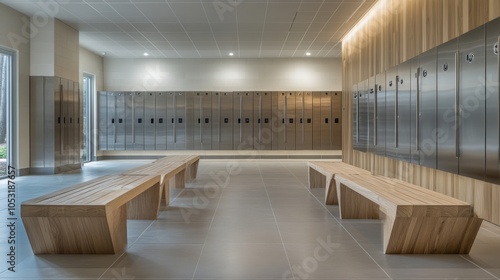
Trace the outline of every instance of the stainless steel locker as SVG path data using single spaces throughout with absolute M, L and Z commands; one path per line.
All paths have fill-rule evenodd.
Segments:
M 234 134 L 233 138 L 235 150 L 252 150 L 254 145 L 253 128 L 253 92 L 235 92 L 234 95 L 233 105 L 234 123 Z
M 459 174 L 465 176 L 484 180 L 485 172 L 485 149 L 486 138 L 485 115 L 486 111 L 485 106 L 485 29 L 484 25 L 459 37 L 459 49 L 460 57 L 458 65 L 460 73 L 460 87 L 459 91 L 460 115 L 458 120 L 459 150 Z
M 144 108 L 145 92 L 126 92 L 128 93 L 123 93 L 125 97 L 125 121 L 124 125 L 125 137 L 125 150 L 144 150 Z
M 368 96 L 368 143 L 367 147 L 369 152 L 376 153 L 376 139 L 375 139 L 377 127 L 376 117 L 377 113 L 376 102 L 376 91 L 379 89 L 376 89 L 376 84 L 375 77 L 370 77 L 368 80 L 367 94 Z
M 116 132 L 115 131 L 116 136 L 115 141 L 115 150 L 124 150 L 125 148 L 125 97 L 124 93 L 120 92 L 118 92 L 118 93 L 114 95 L 115 101 L 116 129 L 115 128 Z
M 295 144 L 296 136 L 296 117 L 295 113 L 296 107 L 296 92 L 286 92 L 285 113 L 285 150 L 295 150 L 296 148 Z
M 321 92 L 312 92 L 313 100 L 313 140 L 312 138 L 313 144 L 313 150 L 320 150 L 322 149 L 321 132 L 322 125 L 321 104 Z
M 211 108 L 212 102 L 212 92 L 196 92 L 194 95 L 194 150 L 210 150 L 212 145 L 211 141 L 212 129 L 212 112 Z
M 255 137 L 254 148 L 256 150 L 272 150 L 272 92 L 254 92 L 254 118 L 253 116 L 254 123 L 254 139 Z
M 499 133 L 500 129 L 500 115 L 499 106 L 500 102 L 499 95 L 499 58 L 500 18 L 499 18 L 486 24 L 486 154 L 486 164 L 485 177 L 487 181 L 500 185 L 500 137 Z
M 168 123 L 167 108 L 167 99 L 168 93 L 164 92 L 159 92 L 156 94 L 155 105 L 155 132 L 156 130 L 155 149 L 158 150 L 167 150 L 167 127 Z
M 437 139 L 437 168 L 441 170 L 454 173 L 458 173 L 458 156 L 456 128 L 458 113 L 458 105 L 457 100 L 458 89 L 457 84 L 458 80 L 456 63 L 458 52 L 458 40 L 454 39 L 442 45 L 438 46 L 437 79 Z
M 352 131 L 351 136 L 352 146 L 354 150 L 359 150 L 359 97 L 358 85 L 353 83 L 352 87 L 351 96 L 352 107 L 351 105 L 352 116 L 351 114 L 352 122 Z
M 167 118 L 166 123 L 167 145 L 167 150 L 175 150 L 175 132 L 176 116 L 175 99 L 176 93 L 172 92 L 167 92 L 166 95 L 166 110 Z
M 173 130 L 174 141 L 173 150 L 186 150 L 186 108 L 186 92 L 176 92 L 174 95 L 174 106 L 175 110 L 174 117 L 174 132 Z
M 212 150 L 233 150 L 233 125 L 234 121 L 233 110 L 233 92 L 219 92 L 212 96 L 212 115 L 214 119 L 212 123 Z
M 285 150 L 285 128 L 286 130 L 285 121 L 286 92 L 273 92 L 273 97 L 272 102 L 273 106 L 272 129 L 273 136 L 272 141 L 272 150 Z
M 134 100 L 136 93 L 134 92 L 124 92 L 125 98 L 125 149 L 128 150 L 134 150 L 135 147 L 134 142 L 134 136 L 135 134 L 134 129 L 135 109 Z
M 143 130 L 144 134 L 143 138 L 144 143 L 143 148 L 145 150 L 156 150 L 156 121 L 157 123 L 156 116 L 156 97 L 157 93 L 153 92 L 144 92 L 144 111 Z
M 338 150 L 342 150 L 342 120 L 341 122 L 342 116 L 342 92 L 332 92 L 332 104 L 331 108 L 332 112 L 332 129 L 331 134 L 332 140 L 331 138 L 332 144 L 331 149 Z
M 396 143 L 397 135 L 396 137 L 397 129 L 397 114 L 398 82 L 399 84 L 398 71 L 397 66 L 386 71 L 385 88 L 386 89 L 385 112 L 386 119 L 385 126 L 385 137 L 386 139 L 385 144 L 386 152 L 386 156 L 393 158 L 397 158 L 397 147 Z
M 116 99 L 115 95 L 117 95 L 117 93 L 113 92 L 107 92 L 107 116 L 108 118 L 106 122 L 107 124 L 107 149 L 110 150 L 115 150 L 116 134 L 116 124 L 118 121 L 116 115 Z
M 375 82 L 376 83 L 375 94 L 376 99 L 375 102 L 375 115 L 376 120 L 375 128 L 376 126 L 375 137 L 375 150 L 376 154 L 381 155 L 386 155 L 386 89 L 385 85 L 386 81 L 385 72 L 376 75 Z
M 185 96 L 185 118 L 186 116 L 185 125 L 186 132 L 185 136 L 186 150 L 193 150 L 194 148 L 195 121 L 194 116 L 194 101 L 195 99 L 194 92 L 184 92 Z
M 358 84 L 358 96 L 359 102 L 358 100 L 359 105 L 358 112 L 358 124 L 359 122 L 358 129 L 359 127 L 358 133 L 359 137 L 358 144 L 358 149 L 364 152 L 368 151 L 368 143 L 369 125 L 368 121 L 369 121 L 370 110 L 369 105 L 369 100 L 368 79 Z
M 320 128 L 321 146 L 321 150 L 330 150 L 332 146 L 332 123 L 331 100 L 331 92 L 320 92 L 320 97 L 321 103 L 320 108 L 321 116 L 320 121 L 321 125 Z
M 65 144 L 66 148 L 67 164 L 72 165 L 74 161 L 75 150 L 74 143 L 75 137 L 74 133 L 75 121 L 75 106 L 74 108 L 75 98 L 73 82 L 69 80 L 66 80 L 67 86 L 66 97 L 67 95 L 67 100 L 66 104 L 67 108 L 67 121 L 66 132 L 67 140 Z
M 313 99 L 312 92 L 298 92 L 296 99 L 296 118 L 297 122 L 296 143 L 296 150 L 313 150 Z
M 419 138 L 418 145 L 420 152 L 420 165 L 436 168 L 437 155 L 436 150 L 437 146 L 436 131 L 437 122 L 436 121 L 436 104 L 437 98 L 436 94 L 437 86 L 437 47 L 424 53 L 420 56 L 421 78 L 421 84 L 419 98 L 420 98 L 419 105 L 420 110 L 419 115 Z
M 398 66 L 398 77 L 399 79 L 397 93 L 397 120 L 396 135 L 397 159 L 409 162 L 410 161 L 411 145 L 411 129 L 412 125 L 411 120 L 412 120 L 411 107 L 411 80 L 412 82 L 411 73 L 411 59 Z
M 63 146 L 62 144 L 63 149 L 61 154 L 62 158 L 61 163 L 63 170 L 67 170 L 67 166 L 69 165 L 70 145 L 72 139 L 70 131 L 71 126 L 70 125 L 70 117 L 73 111 L 70 105 L 71 105 L 72 101 L 70 93 L 69 84 L 69 80 L 61 78 L 61 82 L 63 90 L 62 99 L 63 109 L 62 107 L 63 113 L 63 120 L 62 133 L 63 135 L 62 140 Z
M 83 115 L 83 93 L 78 82 L 74 82 L 75 96 L 76 101 L 75 108 L 76 116 L 75 114 L 76 119 L 75 130 L 75 148 L 76 146 L 75 153 L 75 164 L 80 168 L 83 161 L 83 137 L 84 139 L 83 130 L 83 120 L 84 122 Z M 92 135 L 88 135 L 91 145 L 94 143 Z
M 413 58 L 410 62 L 411 66 L 410 73 L 411 82 L 410 85 L 410 101 L 411 105 L 410 110 L 411 120 L 410 118 L 411 123 L 410 130 L 411 130 L 410 137 L 410 159 L 411 163 L 416 164 L 420 164 L 420 150 L 419 146 L 420 132 L 420 105 L 421 83 L 421 79 L 420 56 Z
M 63 116 L 62 107 L 63 106 L 62 101 L 63 88 L 62 87 L 61 78 L 57 77 L 53 77 L 47 78 L 47 76 L 44 80 L 45 103 L 45 107 L 50 110 L 51 106 L 53 106 L 55 119 L 54 121 L 56 124 L 54 128 L 54 134 L 50 136 L 50 130 L 43 134 L 46 142 L 50 143 L 52 137 L 54 140 L 54 161 L 53 165 L 56 171 L 60 169 L 62 165 L 63 144 L 62 139 L 62 127 L 63 125 L 62 120 Z M 47 94 L 53 94 L 53 101 L 47 98 Z M 53 148 L 51 147 L 47 149 L 50 151 Z

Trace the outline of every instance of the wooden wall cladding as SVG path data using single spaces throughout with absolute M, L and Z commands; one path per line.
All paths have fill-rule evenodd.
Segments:
M 474 204 L 475 212 L 479 217 L 500 225 L 500 186 L 473 179 L 372 154 L 352 150 L 352 85 L 360 82 L 414 57 L 436 46 L 455 38 L 464 33 L 500 16 L 500 1 L 496 0 L 379 0 L 383 8 L 353 35 L 349 39 L 342 42 L 343 78 L 343 161 L 379 174 L 401 179 L 460 199 Z

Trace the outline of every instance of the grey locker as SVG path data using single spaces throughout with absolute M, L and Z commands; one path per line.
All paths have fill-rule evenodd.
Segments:
M 411 83 L 412 79 L 411 70 L 411 59 L 398 66 L 398 74 L 397 103 L 397 118 L 396 135 L 397 159 L 409 162 L 410 161 L 411 145 L 411 129 L 412 125 L 411 102 Z
M 166 122 L 167 144 L 167 150 L 175 150 L 175 130 L 176 118 L 175 97 L 176 93 L 172 92 L 167 92 L 166 95 L 166 110 L 167 118 Z
M 485 173 L 485 144 L 486 140 L 485 115 L 485 61 L 485 27 L 481 26 L 459 37 L 459 49 L 460 57 L 458 65 L 460 73 L 460 87 L 459 92 L 460 116 L 458 125 L 459 145 L 459 174 L 462 175 L 483 180 Z
M 194 135 L 195 131 L 194 106 L 195 96 L 193 92 L 185 92 L 185 113 L 186 121 L 185 119 L 186 134 L 185 132 L 186 145 L 185 149 L 190 150 L 194 149 Z
M 125 149 L 128 150 L 134 150 L 134 128 L 135 110 L 135 106 L 134 102 L 135 92 L 124 92 L 125 98 Z
M 80 87 L 79 83 L 73 81 L 75 92 L 75 116 L 76 120 L 75 127 L 75 160 L 74 164 L 80 166 L 83 161 L 83 137 L 84 139 L 83 130 L 83 96 Z M 94 142 L 92 140 L 92 135 L 87 136 L 91 138 L 91 146 Z
M 233 92 L 216 92 L 212 97 L 212 115 L 213 119 L 212 126 L 212 150 L 233 150 L 233 124 L 234 120 L 233 113 Z
M 212 92 L 196 92 L 194 95 L 194 150 L 210 150 L 212 146 L 212 112 L 211 108 L 212 104 Z
M 272 144 L 273 150 L 285 150 L 285 128 L 286 130 L 285 121 L 286 92 L 273 92 L 273 98 L 272 102 L 273 106 L 273 115 L 272 126 L 273 132 Z
M 368 143 L 367 147 L 369 152 L 376 152 L 376 139 L 375 139 L 377 127 L 376 117 L 377 113 L 376 102 L 375 103 L 376 97 L 376 84 L 375 77 L 370 77 L 368 81 L 367 93 L 368 97 Z
M 313 150 L 313 97 L 312 92 L 298 92 L 296 100 L 296 118 L 297 122 L 296 143 L 296 150 Z
M 107 113 L 107 92 L 103 91 L 101 91 L 97 93 L 98 99 L 98 113 L 97 117 L 98 121 L 98 150 L 107 150 L 107 122 L 108 118 Z
M 338 150 L 342 149 L 342 120 L 341 122 L 342 116 L 342 92 L 332 92 L 332 104 L 331 108 L 332 112 L 332 130 L 331 134 L 332 140 L 331 138 L 332 144 L 331 149 Z
M 62 92 L 62 100 L 61 98 L 62 106 L 62 136 L 61 140 L 62 142 L 61 161 L 61 165 L 64 169 L 69 163 L 69 156 L 70 144 L 69 146 L 70 132 L 69 118 L 72 111 L 69 105 L 71 104 L 69 91 L 68 80 L 61 78 Z
M 386 89 L 385 85 L 386 81 L 386 72 L 376 75 L 375 82 L 376 83 L 375 90 L 375 118 L 376 125 L 375 123 L 376 130 L 374 131 L 375 143 L 375 150 L 376 154 L 381 155 L 386 155 Z
M 115 127 L 115 137 L 114 150 L 125 150 L 125 93 L 119 92 L 114 95 L 114 100 L 115 98 L 114 104 L 115 108 L 114 109 L 116 118 Z
M 186 129 L 186 104 L 186 93 L 180 92 L 176 92 L 174 95 L 173 105 L 174 107 L 174 122 L 173 139 L 174 141 L 172 149 L 175 150 L 185 150 L 187 146 L 186 145 L 187 138 L 186 137 L 187 130 Z
M 426 52 L 420 56 L 421 82 L 419 98 L 420 98 L 419 105 L 420 110 L 419 115 L 419 138 L 418 147 L 420 151 L 420 165 L 436 168 L 437 156 L 436 150 L 437 146 L 436 131 L 436 102 L 437 98 L 436 94 L 437 82 L 437 48 L 435 48 Z
M 359 105 L 358 114 L 358 133 L 359 137 L 358 144 L 358 149 L 364 152 L 368 151 L 368 147 L 369 119 L 370 111 L 369 104 L 369 100 L 368 79 L 358 84 L 358 93 L 359 102 L 358 100 Z
M 233 136 L 234 145 L 233 146 L 235 150 L 249 150 L 253 149 L 254 144 L 253 131 L 253 92 L 235 92 L 233 102 L 234 127 Z
M 315 136 L 319 136 L 321 140 L 321 150 L 330 150 L 332 146 L 332 123 L 331 100 L 331 92 L 319 92 L 320 104 L 320 132 L 315 134 Z
M 167 150 L 167 126 L 168 122 L 167 111 L 167 97 L 168 93 L 164 92 L 159 92 L 156 94 L 155 105 L 155 132 L 156 130 L 155 149 L 158 150 Z
M 499 133 L 500 129 L 500 115 L 499 106 L 500 102 L 499 95 L 499 58 L 498 58 L 500 31 L 500 18 L 486 24 L 486 109 L 486 161 L 485 180 L 496 184 L 500 184 L 500 137 Z
M 125 99 L 125 120 L 124 124 L 125 138 L 125 146 L 126 150 L 144 150 L 144 105 L 145 97 L 146 93 L 142 92 L 128 92 L 124 93 Z
M 439 94 L 437 96 L 437 134 L 438 138 L 437 145 L 437 168 L 441 170 L 454 173 L 458 173 L 458 157 L 456 127 L 458 115 L 458 97 L 457 99 L 458 90 L 457 86 L 458 76 L 456 61 L 458 53 L 458 40 L 454 39 L 438 47 L 437 78 L 437 89 Z
M 396 66 L 386 71 L 386 79 L 385 83 L 386 93 L 385 108 L 386 120 L 385 124 L 386 150 L 386 156 L 394 158 L 398 157 L 397 156 L 397 147 L 396 143 L 397 135 L 396 137 L 397 129 L 397 120 L 398 86 L 399 81 L 398 74 L 398 70 Z
M 410 87 L 410 101 L 411 105 L 410 110 L 411 120 L 410 118 L 411 123 L 410 130 L 411 130 L 410 137 L 410 162 L 416 164 L 420 164 L 420 152 L 419 148 L 420 130 L 420 104 L 421 82 L 421 78 L 420 57 L 416 57 L 410 61 L 411 66 L 410 73 L 411 82 Z
M 255 92 L 254 95 L 254 135 L 255 140 L 254 145 L 254 150 L 272 150 L 272 92 Z
M 144 95 L 144 118 L 142 122 L 143 124 L 143 129 L 144 137 L 143 135 L 144 146 L 143 150 L 155 150 L 156 148 L 156 95 L 158 95 L 154 92 L 146 92 L 142 95 Z
M 67 148 L 67 164 L 70 165 L 74 164 L 75 160 L 75 153 L 76 147 L 74 146 L 75 136 L 74 132 L 75 130 L 75 105 L 74 107 L 75 101 L 75 91 L 73 81 L 67 80 L 67 113 L 68 111 L 67 118 L 67 140 L 66 144 Z
M 287 92 L 285 96 L 286 96 L 285 105 L 285 136 L 284 134 L 285 142 L 285 150 L 295 150 L 296 148 L 295 144 L 296 132 L 296 117 L 295 113 L 296 107 L 296 92 Z
M 352 131 L 351 136 L 352 146 L 354 150 L 359 150 L 359 99 L 359 95 L 358 86 L 359 85 L 356 84 L 352 85 L 351 100 L 352 104 L 351 108 L 352 116 L 351 114 L 352 122 Z

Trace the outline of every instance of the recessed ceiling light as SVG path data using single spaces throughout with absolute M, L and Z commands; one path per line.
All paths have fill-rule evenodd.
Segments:
M 311 56 L 311 54 L 312 53 L 308 52 L 307 51 L 306 56 Z
M 104 56 L 106 55 L 106 52 L 102 52 L 101 55 Z
M 142 55 L 146 56 L 150 55 L 146 52 Z
M 234 53 L 231 52 L 230 54 L 229 52 L 229 56 L 234 56 Z

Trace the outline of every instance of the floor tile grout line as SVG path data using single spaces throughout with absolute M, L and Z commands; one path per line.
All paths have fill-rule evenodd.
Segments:
M 267 197 L 271 207 L 271 209 L 275 223 L 278 233 L 280 237 L 282 246 L 288 263 L 290 271 L 292 274 L 292 279 L 296 279 L 292 269 L 292 265 L 284 242 L 281 231 L 277 221 L 272 202 L 269 195 L 268 190 L 263 178 L 260 165 L 258 165 L 260 173 L 260 177 L 264 185 Z
M 459 256 L 461 257 L 467 261 L 474 265 L 488 274 L 495 278 L 495 279 L 500 280 L 500 278 L 497 277 L 493 274 L 484 268 L 480 266 L 471 260 L 467 258 L 466 258 L 462 255 Z
M 310 188 L 305 187 L 311 195 L 318 201 L 334 220 L 338 222 L 341 227 L 347 232 L 360 247 L 369 257 L 387 276 L 390 280 L 394 279 L 382 268 L 382 267 L 373 257 L 358 241 L 344 226 L 326 207 L 312 192 L 311 193 Z M 292 175 L 298 179 L 298 178 L 294 174 Z

